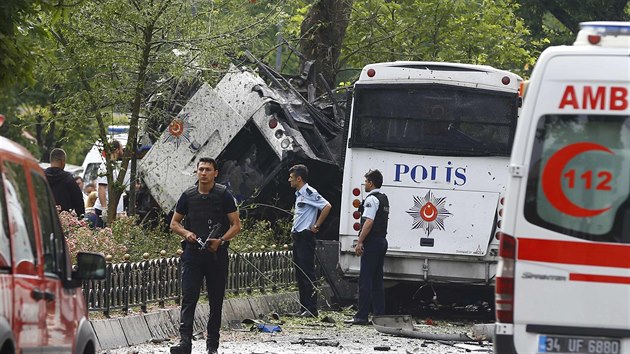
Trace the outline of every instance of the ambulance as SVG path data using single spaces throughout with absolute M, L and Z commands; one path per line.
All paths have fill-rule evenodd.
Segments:
M 630 353 L 630 94 L 630 22 L 581 22 L 581 29 L 573 46 L 551 47 L 542 53 L 533 71 L 527 90 L 511 156 L 499 252 L 500 257 L 496 281 L 496 317 L 494 351 L 499 354 L 524 353 L 560 353 L 609 354 Z

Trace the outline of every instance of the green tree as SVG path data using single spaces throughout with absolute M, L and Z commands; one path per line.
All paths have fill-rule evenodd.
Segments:
M 32 82 L 32 71 L 39 57 L 44 54 L 37 45 L 39 37 L 46 36 L 46 29 L 39 20 L 39 12 L 51 12 L 56 17 L 62 14 L 64 9 L 64 1 L 34 0 L 3 0 L 0 4 L 0 88 L 5 89 L 12 85 L 28 81 Z
M 529 32 L 523 20 L 515 15 L 518 6 L 509 0 L 487 1 L 447 0 L 417 0 L 395 1 L 370 0 L 356 4 L 342 54 L 344 62 L 350 67 L 359 68 L 370 62 L 405 60 L 449 61 L 476 64 L 485 64 L 522 73 L 527 64 L 532 64 L 537 53 L 525 50 L 526 37 Z
M 309 7 L 300 27 L 300 49 L 303 55 L 302 62 L 302 66 L 309 61 L 315 61 L 315 73 L 321 73 L 329 86 L 334 87 L 336 83 L 335 81 L 336 73 L 339 68 L 339 60 L 353 5 L 353 0 L 319 0 L 313 2 Z
M 116 181 L 112 180 L 113 163 L 109 158 L 112 147 L 107 138 L 107 120 L 117 112 L 123 112 L 129 115 L 129 137 L 125 151 L 136 152 L 140 118 L 150 114 L 145 108 L 151 94 L 167 92 L 171 89 L 171 83 L 187 76 L 212 81 L 221 76 L 227 66 L 229 56 L 235 56 L 240 49 L 245 47 L 267 28 L 277 22 L 275 18 L 281 12 L 278 4 L 261 5 L 262 9 L 252 16 L 249 6 L 258 6 L 247 2 L 222 1 L 204 2 L 192 2 L 185 0 L 110 0 L 106 1 L 86 0 L 81 3 L 69 18 L 56 24 L 52 31 L 59 45 L 59 51 L 64 67 L 59 90 L 65 94 L 57 100 L 60 110 L 65 113 L 64 119 L 82 121 L 87 129 L 96 126 L 96 131 L 106 150 L 109 193 L 110 199 L 108 214 L 111 222 L 115 216 L 115 206 L 125 188 L 123 183 L 130 165 L 131 181 L 135 179 L 135 154 L 126 154 L 122 160 L 120 172 Z
M 511 0 L 483 1 L 453 0 L 367 0 L 352 3 L 351 14 L 346 31 L 338 29 L 320 35 L 334 35 L 343 39 L 340 54 L 335 59 L 330 80 L 336 84 L 356 79 L 359 70 L 368 63 L 387 61 L 407 60 L 448 61 L 489 65 L 527 75 L 529 68 L 534 62 L 544 43 L 540 40 L 528 44 L 529 30 L 523 20 L 515 14 L 520 6 Z M 291 18 L 285 32 L 285 37 L 304 42 L 314 39 L 333 47 L 335 42 L 304 34 L 317 33 L 308 26 L 322 27 L 327 17 L 320 15 L 321 22 L 312 21 L 315 5 L 324 2 L 316 2 L 312 5 L 295 0 L 294 6 L 300 10 Z M 336 53 L 335 48 L 329 47 L 327 52 L 315 52 L 311 58 L 321 62 L 329 61 L 330 53 Z M 341 0 L 336 0 L 338 7 L 349 2 Z M 301 31 L 295 30 L 299 24 Z M 337 35 L 345 32 L 345 36 Z M 340 20 L 338 25 L 344 25 Z
M 547 41 L 549 45 L 567 45 L 573 42 L 579 29 L 579 23 L 587 21 L 630 21 L 630 0 L 583 0 L 579 1 L 561 0 L 557 1 L 539 0 L 519 0 L 521 7 L 518 11 L 519 16 L 525 19 L 531 31 L 531 39 L 537 41 Z

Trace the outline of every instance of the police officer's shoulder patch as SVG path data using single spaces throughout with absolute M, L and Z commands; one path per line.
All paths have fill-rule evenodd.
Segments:
M 310 188 L 306 188 L 306 192 L 308 195 L 312 195 L 313 193 L 313 192 Z
M 368 201 L 365 205 L 366 208 L 368 208 L 372 207 L 372 204 L 369 202 Z

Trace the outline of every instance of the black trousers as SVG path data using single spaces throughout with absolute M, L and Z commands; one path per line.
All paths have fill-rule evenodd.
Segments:
M 367 321 L 371 307 L 374 315 L 383 315 L 385 310 L 384 282 L 383 281 L 383 268 L 385 255 L 388 247 L 388 243 L 385 237 L 373 237 L 369 236 L 364 243 L 364 250 L 361 256 L 360 267 L 359 288 L 358 311 L 354 317 L 359 320 L 363 320 Z
M 202 253 L 187 247 L 185 257 L 183 257 L 182 276 L 182 292 L 183 296 L 181 309 L 180 338 L 191 338 L 192 336 L 195 309 L 200 295 L 201 287 L 203 278 L 205 277 L 209 302 L 210 314 L 207 325 L 207 348 L 218 348 L 219 344 L 219 334 L 221 323 L 222 307 L 224 298 L 229 261 L 227 247 L 221 246 L 215 254 L 206 252 Z
M 315 248 L 316 242 L 315 235 L 309 230 L 305 230 L 300 232 L 292 233 L 293 245 L 293 259 L 295 267 L 296 277 L 299 292 L 300 302 L 303 310 L 307 310 L 316 315 L 317 313 L 317 295 L 315 287 L 316 278 L 315 271 Z

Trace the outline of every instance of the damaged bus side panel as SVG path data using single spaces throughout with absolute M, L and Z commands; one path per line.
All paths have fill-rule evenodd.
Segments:
M 219 167 L 218 182 L 228 186 L 239 203 L 258 215 L 272 219 L 279 216 L 286 216 L 293 206 L 294 194 L 288 183 L 288 169 L 295 163 L 305 163 L 309 168 L 313 177 L 310 182 L 336 209 L 340 205 L 341 177 L 340 159 L 343 134 L 342 126 L 305 100 L 288 82 L 274 81 L 281 87 L 270 87 L 257 75 L 248 70 L 232 67 L 214 89 L 204 84 L 172 121 L 141 162 L 139 170 L 146 185 L 163 211 L 173 210 L 181 193 L 196 181 L 194 170 L 199 157 L 216 157 Z M 321 237 L 325 239 L 338 239 L 338 211 L 333 210 Z

